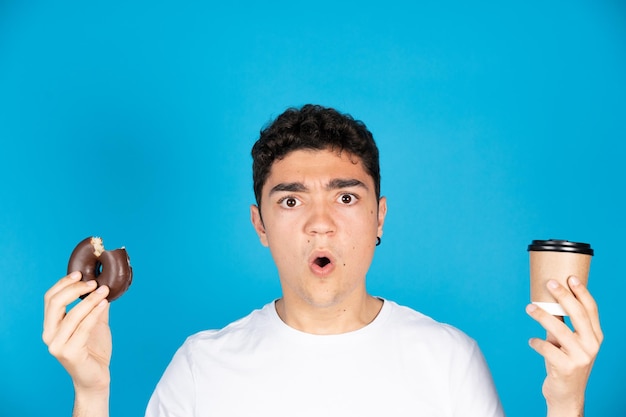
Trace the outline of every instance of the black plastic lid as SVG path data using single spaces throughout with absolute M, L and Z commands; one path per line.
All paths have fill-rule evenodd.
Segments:
M 549 240 L 533 240 L 531 244 L 528 247 L 527 251 L 547 251 L 566 252 L 584 254 L 593 256 L 594 252 L 589 243 L 584 243 L 572 242 L 565 240 L 551 239 Z

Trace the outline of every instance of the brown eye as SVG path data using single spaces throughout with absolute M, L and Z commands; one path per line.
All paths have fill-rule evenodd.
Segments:
M 292 208 L 298 207 L 301 203 L 296 197 L 291 197 L 287 196 L 283 198 L 281 198 L 278 202 L 278 203 L 281 207 L 289 209 Z
M 350 205 L 355 204 L 356 200 L 357 202 L 357 198 L 356 196 L 352 194 L 346 193 L 347 194 L 342 194 L 339 199 L 340 202 L 345 205 Z

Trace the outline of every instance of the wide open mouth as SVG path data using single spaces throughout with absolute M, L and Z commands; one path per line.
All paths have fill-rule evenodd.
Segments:
M 319 257 L 314 260 L 314 264 L 322 268 L 323 268 L 332 262 L 331 261 L 328 257 Z

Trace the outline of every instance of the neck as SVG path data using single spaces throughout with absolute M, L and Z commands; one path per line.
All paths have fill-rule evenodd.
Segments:
M 288 297 L 283 297 L 276 302 L 275 308 L 281 320 L 291 327 L 306 333 L 322 335 L 340 334 L 357 330 L 371 323 L 382 309 L 383 301 L 367 294 L 356 300 L 348 300 L 326 306 L 320 306 L 312 305 L 301 300 L 292 300 Z

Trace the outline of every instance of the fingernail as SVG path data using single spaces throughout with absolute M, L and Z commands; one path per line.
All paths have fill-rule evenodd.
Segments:
M 96 286 L 97 284 L 98 283 L 94 280 L 90 280 L 86 282 L 87 285 L 92 286 Z
M 81 278 L 81 274 L 80 271 L 73 271 L 73 272 L 69 274 L 69 278 L 76 281 L 80 279 Z
M 569 281 L 570 285 L 575 286 L 581 285 L 580 284 L 580 280 L 577 278 L 573 276 L 569 278 Z
M 538 307 L 534 304 L 528 304 L 526 307 L 526 311 L 529 313 L 531 313 L 537 310 Z
M 95 291 L 100 294 L 104 293 L 107 289 L 107 287 L 103 286 L 101 286 Z
M 557 289 L 559 285 L 555 280 L 549 280 L 547 284 L 548 287 L 552 289 Z

